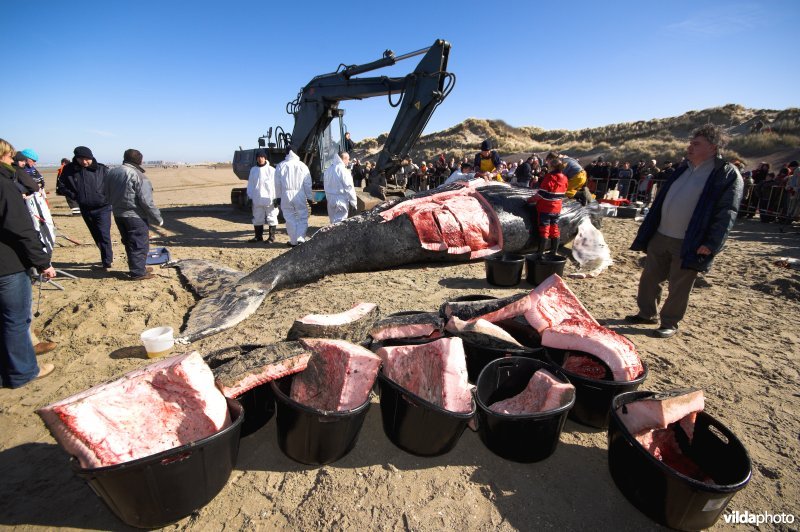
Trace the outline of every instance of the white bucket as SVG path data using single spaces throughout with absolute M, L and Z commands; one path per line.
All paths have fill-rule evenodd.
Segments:
M 140 336 L 142 342 L 147 352 L 148 358 L 154 358 L 163 356 L 169 353 L 174 345 L 173 328 L 165 326 L 163 327 L 158 327 L 146 330 Z

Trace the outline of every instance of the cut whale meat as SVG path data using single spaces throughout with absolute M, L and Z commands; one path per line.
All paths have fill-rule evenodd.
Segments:
M 300 342 L 313 353 L 305 370 L 293 378 L 290 395 L 292 400 L 309 407 L 324 411 L 345 411 L 353 409 L 365 403 L 373 386 L 382 360 L 369 350 L 346 341 L 333 339 L 304 339 Z
M 594 355 L 605 363 L 610 368 L 615 381 L 629 381 L 637 379 L 645 371 L 636 351 L 635 346 L 626 338 L 598 324 L 580 319 L 567 319 L 555 326 L 545 329 L 542 335 L 542 345 L 565 350 L 580 351 Z
M 461 338 L 471 344 L 499 349 L 509 349 L 518 350 L 525 348 L 517 340 L 502 328 L 486 320 L 480 319 L 470 322 L 462 321 L 458 317 L 452 316 L 446 326 L 446 330 Z
M 345 340 L 356 343 L 363 341 L 374 324 L 380 317 L 379 307 L 373 303 L 360 303 L 349 310 L 338 314 L 311 314 L 299 319 L 294 322 L 287 335 L 287 339 L 294 340 L 301 338 L 331 338 Z
M 522 315 L 530 308 L 531 301 L 529 293 L 521 293 L 503 298 L 489 298 L 484 300 L 470 301 L 447 301 L 440 308 L 440 314 L 446 318 L 454 316 L 465 321 L 473 321 L 481 319 L 494 323 Z
M 702 390 L 690 388 L 656 394 L 650 397 L 628 403 L 618 412 L 624 424 L 633 435 L 645 430 L 664 429 L 669 425 L 704 409 L 704 395 Z M 693 434 L 693 429 L 686 433 L 691 440 Z
M 175 448 L 210 436 L 231 425 L 226 399 L 215 386 L 212 372 L 197 352 L 191 352 L 162 360 L 131 372 L 114 381 L 97 386 L 44 407 L 37 411 L 54 437 L 68 453 L 76 457 L 83 468 L 93 468 L 119 464 Z
M 207 361 L 211 366 L 217 386 L 227 398 L 235 398 L 256 387 L 276 379 L 302 371 L 306 368 L 311 352 L 298 341 L 287 341 L 259 347 L 246 352 L 232 352 L 224 351 L 212 358 L 208 356 Z
M 548 371 L 541 369 L 533 374 L 525 389 L 517 395 L 507 399 L 493 403 L 489 406 L 490 410 L 503 414 L 516 415 L 529 414 L 554 410 L 569 403 L 574 394 L 574 388 L 572 384 L 560 382 Z
M 554 326 L 567 319 L 578 318 L 599 325 L 574 294 L 557 274 L 553 274 L 535 288 L 530 294 L 530 307 L 525 313 L 525 318 L 540 334 L 546 329 Z
M 425 400 L 446 410 L 461 413 L 472 412 L 473 404 L 466 366 L 466 360 L 462 341 L 458 338 L 443 338 L 426 344 L 407 346 L 381 347 L 377 352 L 383 362 L 384 375 L 407 390 Z
M 369 333 L 372 338 L 378 341 L 390 339 L 405 338 L 430 337 L 433 333 L 442 331 L 444 323 L 441 317 L 436 313 L 430 313 L 416 312 L 411 313 L 387 317 L 375 323 Z
M 616 410 L 623 424 L 639 443 L 654 457 L 681 474 L 702 482 L 709 483 L 714 482 L 697 463 L 684 453 L 680 440 L 687 442 L 687 446 L 691 444 L 694 434 L 694 427 L 697 415 L 704 407 L 704 396 L 702 390 L 687 388 L 660 393 L 627 403 Z

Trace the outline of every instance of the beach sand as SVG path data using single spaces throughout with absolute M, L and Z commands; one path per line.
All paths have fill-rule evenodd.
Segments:
M 497 457 L 486 449 L 476 433 L 467 430 L 454 450 L 439 458 L 417 458 L 394 447 L 384 434 L 375 397 L 356 447 L 341 461 L 322 467 L 303 466 L 285 457 L 277 446 L 275 420 L 241 442 L 237 466 L 224 490 L 204 508 L 174 526 L 180 529 L 413 530 L 652 529 L 658 526 L 634 508 L 617 489 L 608 473 L 606 432 L 567 422 L 558 448 L 551 458 L 536 464 L 516 464 Z M 706 410 L 729 427 L 747 447 L 753 464 L 752 482 L 730 502 L 729 510 L 800 514 L 800 424 L 799 359 L 800 273 L 772 264 L 779 256 L 799 256 L 800 235 L 752 220 L 738 223 L 703 287 L 696 288 L 679 335 L 666 341 L 649 337 L 649 327 L 631 327 L 621 317 L 633 311 L 642 255 L 627 250 L 638 225 L 634 220 L 606 219 L 602 228 L 616 263 L 598 278 L 566 281 L 588 309 L 600 321 L 631 338 L 651 371 L 641 390 L 661 390 L 691 386 L 705 390 Z M 178 331 L 195 300 L 174 269 L 156 269 L 157 278 L 143 282 L 126 281 L 125 252 L 113 227 L 115 261 L 112 273 L 89 270 L 100 257 L 80 216 L 69 216 L 64 198 L 49 195 L 58 231 L 84 243 L 78 247 L 61 238 L 54 254 L 55 267 L 78 276 L 77 280 L 61 280 L 64 292 L 47 287 L 41 292 L 41 316 L 33 321 L 42 338 L 59 343 L 58 349 L 39 358 L 57 365 L 54 373 L 19 390 L 0 389 L 0 526 L 20 528 L 119 529 L 123 525 L 72 470 L 67 454 L 57 445 L 33 410 L 147 364 L 138 336 L 146 328 L 169 324 Z M 454 265 L 414 266 L 382 272 L 335 275 L 311 284 L 271 293 L 257 312 L 237 327 L 193 344 L 200 353 L 235 344 L 274 342 L 284 337 L 294 319 L 309 313 L 343 312 L 362 300 L 377 303 L 384 314 L 406 310 L 435 310 L 445 299 L 474 292 L 505 297 L 525 288 L 497 289 L 486 284 L 482 262 Z M 245 243 L 253 235 L 249 214 L 230 207 L 230 188 L 243 185 L 228 168 L 148 169 L 166 222 L 150 245 L 168 247 L 173 259 L 198 258 L 247 271 L 288 250 L 285 229 L 281 224 L 275 245 Z M 325 216 L 313 215 L 310 233 L 328 223 Z M 54 190 L 54 172 L 47 172 L 48 190 Z

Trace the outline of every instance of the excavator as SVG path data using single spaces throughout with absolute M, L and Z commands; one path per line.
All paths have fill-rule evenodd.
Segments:
M 386 50 L 380 59 L 361 65 L 339 65 L 335 72 L 319 75 L 313 78 L 286 107 L 287 113 L 294 116 L 294 128 L 289 134 L 280 127 L 273 128 L 269 128 L 268 133 L 258 138 L 258 148 L 240 149 L 233 154 L 233 169 L 238 178 L 247 181 L 250 169 L 255 165 L 255 153 L 264 149 L 272 166 L 282 161 L 291 148 L 311 170 L 315 201 L 324 199 L 322 175 L 339 149 L 341 142 L 334 141 L 332 123 L 338 118 L 339 139 L 343 139 L 346 129 L 343 120 L 344 110 L 338 106 L 341 101 L 387 96 L 391 107 L 399 107 L 397 116 L 369 177 L 370 186 L 366 189 L 374 196 L 383 200 L 388 195 L 403 195 L 403 187 L 396 184 L 394 177 L 423 131 L 434 111 L 450 93 L 455 85 L 455 75 L 446 71 L 450 47 L 448 42 L 438 39 L 430 47 L 397 56 L 390 50 Z M 393 65 L 400 61 L 425 54 L 413 72 L 403 77 L 355 77 L 361 74 Z M 231 198 L 233 204 L 243 207 L 247 204 L 246 188 L 232 189 Z

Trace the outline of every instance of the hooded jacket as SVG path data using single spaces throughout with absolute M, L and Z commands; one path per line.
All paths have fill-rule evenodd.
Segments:
M 105 180 L 109 170 L 106 166 L 93 159 L 91 165 L 85 168 L 74 159 L 69 164 L 65 165 L 57 182 L 57 194 L 62 195 L 78 203 L 80 207 L 94 209 L 109 205 L 105 192 Z
M 50 257 L 44 250 L 38 233 L 34 228 L 30 214 L 21 195 L 13 182 L 15 172 L 13 168 L 5 164 L 0 163 L 0 276 L 22 272 L 34 265 L 39 271 L 47 269 L 50 265 Z
M 718 157 L 714 160 L 714 166 L 693 212 L 682 243 L 681 252 L 681 268 L 692 269 L 706 273 L 710 268 L 714 258 L 722 249 L 728 234 L 736 219 L 743 191 L 743 180 L 735 166 Z M 648 214 L 642 224 L 630 249 L 636 251 L 646 251 L 649 241 L 656 233 L 661 221 L 663 204 L 671 185 L 688 169 L 688 164 L 684 161 L 660 189 Z M 711 254 L 706 256 L 697 254 L 697 249 L 701 246 L 706 246 L 711 250 Z

